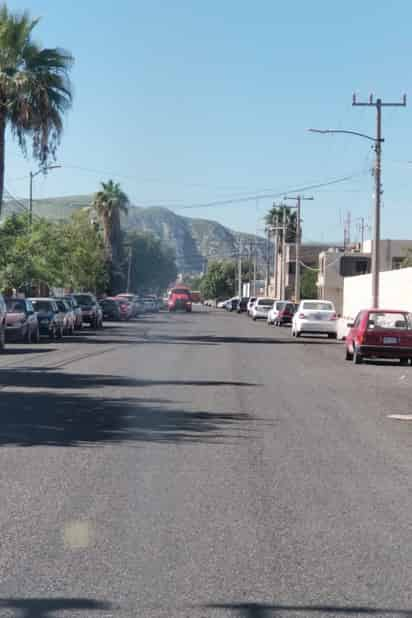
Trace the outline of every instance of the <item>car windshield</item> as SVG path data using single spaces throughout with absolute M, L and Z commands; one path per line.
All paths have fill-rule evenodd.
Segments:
M 77 295 L 75 295 L 75 298 L 80 306 L 85 306 L 83 307 L 92 306 L 94 303 L 94 299 L 90 296 L 86 294 L 83 295 L 81 294 Z
M 50 301 L 42 300 L 33 300 L 32 303 L 34 311 L 39 312 L 50 312 L 54 310 L 52 303 Z
M 15 299 L 6 299 L 7 312 L 12 313 L 25 313 L 26 309 L 26 305 L 24 301 L 23 300 Z
M 328 302 L 316 301 L 307 301 L 302 304 L 302 309 L 304 310 L 321 311 L 334 311 L 334 307 L 333 307 L 332 303 Z
M 65 303 L 61 300 L 57 300 L 56 303 L 59 310 L 64 313 L 68 311 L 68 308 Z
M 185 295 L 189 295 L 189 290 L 182 288 L 183 289 L 177 288 L 173 290 L 172 291 L 173 294 Z M 149 300 L 153 300 L 151 297 Z
M 379 329 L 404 330 L 409 330 L 412 328 L 411 315 L 407 313 L 399 312 L 400 313 L 390 312 L 375 312 L 373 313 L 369 313 L 368 320 L 368 330 Z
M 261 298 L 263 299 L 258 299 L 257 303 L 259 306 L 263 306 L 272 307 L 274 303 L 273 299 L 267 298 Z

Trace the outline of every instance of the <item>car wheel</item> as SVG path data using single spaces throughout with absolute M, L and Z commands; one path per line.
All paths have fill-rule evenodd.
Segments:
M 49 330 L 49 339 L 53 341 L 56 340 L 57 336 L 56 328 L 54 327 L 53 326 L 51 330 Z
M 32 332 L 30 326 L 27 327 L 27 332 L 25 338 L 24 338 L 27 344 L 31 344 L 32 342 Z
M 36 343 L 40 343 L 40 332 L 39 327 L 37 327 L 35 333 L 34 342 Z
M 57 331 L 56 336 L 58 339 L 62 339 L 64 334 L 64 330 L 63 327 L 60 327 Z
M 253 321 L 256 321 L 257 317 L 256 319 L 256 316 L 254 316 L 252 317 Z
M 409 364 L 409 359 L 407 358 L 401 358 L 400 361 L 400 365 L 404 366 Z
M 363 358 L 356 348 L 356 346 L 354 346 L 353 349 L 353 354 L 352 359 L 354 364 L 362 364 L 363 360 Z
M 353 360 L 353 355 L 346 346 L 345 356 L 345 360 L 349 361 Z
M 295 335 L 296 337 L 300 337 L 301 336 L 301 332 L 299 331 L 295 331 Z

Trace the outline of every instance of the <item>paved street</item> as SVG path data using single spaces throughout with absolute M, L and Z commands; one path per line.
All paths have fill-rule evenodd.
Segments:
M 343 361 L 343 345 L 322 339 L 291 339 L 288 329 L 272 329 L 243 317 L 211 310 L 189 314 L 163 314 L 144 317 L 133 323 L 114 325 L 96 334 L 87 331 L 64 342 L 28 346 L 11 344 L 0 359 L 1 417 L 0 616 L 76 616 L 166 618 L 254 618 L 318 616 L 412 616 L 412 589 L 409 582 L 412 564 L 412 423 L 387 418 L 389 414 L 411 412 L 412 367 L 374 363 L 357 366 Z

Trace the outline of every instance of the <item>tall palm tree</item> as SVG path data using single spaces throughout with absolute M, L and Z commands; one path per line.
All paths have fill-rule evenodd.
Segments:
M 33 31 L 39 20 L 31 18 L 28 12 L 14 13 L 9 11 L 6 4 L 1 4 L 0 9 L 0 212 L 3 199 L 5 164 L 5 140 L 7 126 L 11 129 L 25 155 L 27 154 L 27 141 L 31 142 L 33 156 L 39 163 L 40 167 L 46 168 L 49 160 L 55 158 L 63 128 L 63 117 L 72 104 L 72 91 L 69 73 L 73 63 L 73 59 L 70 53 L 60 48 L 43 48 L 32 39 Z
M 292 243 L 296 242 L 297 220 L 297 215 L 295 210 L 293 210 L 287 206 L 282 206 L 278 207 L 274 205 L 268 212 L 265 217 L 265 221 L 268 226 L 272 225 L 276 227 L 281 227 L 283 224 L 284 213 L 286 217 L 286 236 L 285 241 L 288 243 Z M 280 244 L 283 239 L 283 232 L 281 228 L 277 232 L 277 236 L 279 239 Z
M 103 229 L 106 260 L 111 280 L 111 286 L 115 287 L 116 273 L 120 269 L 121 253 L 121 234 L 120 215 L 128 213 L 129 198 L 122 190 L 119 183 L 110 181 L 101 183 L 101 190 L 96 193 L 93 200 L 92 208 L 96 213 L 101 221 Z

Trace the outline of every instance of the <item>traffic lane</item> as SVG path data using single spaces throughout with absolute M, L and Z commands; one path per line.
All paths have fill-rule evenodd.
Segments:
M 117 375 L 138 380 L 136 385 L 99 384 L 101 397 L 119 423 L 82 441 L 82 415 L 74 420 L 77 441 L 58 448 L 39 442 L 30 449 L 8 447 L 1 464 L 9 481 L 5 492 L 14 508 L 3 531 L 5 542 L 2 595 L 61 596 L 78 596 L 111 602 L 108 615 L 177 616 L 236 616 L 236 603 L 244 601 L 242 616 L 254 616 L 265 610 L 258 602 L 298 606 L 307 603 L 315 613 L 315 603 L 338 606 L 351 601 L 377 607 L 376 591 L 388 575 L 381 597 L 393 586 L 393 598 L 408 586 L 404 575 L 405 557 L 400 555 L 395 583 L 390 560 L 382 560 L 382 543 L 390 556 L 405 528 L 408 495 L 392 500 L 394 512 L 387 512 L 382 525 L 382 508 L 398 494 L 403 480 L 393 476 L 393 460 L 387 457 L 387 474 L 381 474 L 371 451 L 382 455 L 382 446 L 370 448 L 355 439 L 359 429 L 357 417 L 348 426 L 348 409 L 333 405 L 327 393 L 322 396 L 308 379 L 298 387 L 293 369 L 300 371 L 308 363 L 297 345 L 275 344 L 253 324 L 214 316 L 181 315 L 162 318 L 138 345 L 125 345 L 76 368 L 73 364 L 64 367 L 70 406 L 79 410 L 79 395 L 87 395 L 87 403 L 96 402 L 90 391 L 73 393 L 69 386 L 80 371 L 97 375 Z M 383 544 L 389 520 L 395 529 Z M 363 550 L 364 573 L 357 562 Z M 61 403 L 61 388 L 53 396 Z M 382 476 L 382 488 L 372 486 Z M 226 608 L 218 610 L 210 606 L 221 603 Z M 352 556 L 354 577 L 348 572 Z M 371 529 L 369 538 L 358 530 Z M 367 484 L 371 466 L 372 488 Z M 348 522 L 347 510 L 355 514 Z M 331 607 L 323 615 L 333 615 Z
M 41 395 L 50 396 L 48 417 L 35 405 L 33 423 L 41 428 L 32 438 L 30 449 L 21 449 L 21 432 L 29 436 L 26 417 L 20 425 L 20 435 L 8 435 L 7 452 L 1 451 L 5 477 L 4 492 L 9 497 L 3 518 L 3 550 L 0 558 L 1 596 L 45 596 L 55 595 L 72 599 L 74 590 L 80 597 L 108 601 L 119 615 L 144 615 L 144 607 L 161 605 L 165 614 L 181 600 L 190 604 L 194 597 L 193 591 L 202 581 L 202 555 L 208 566 L 209 577 L 219 575 L 213 567 L 217 560 L 209 544 L 219 547 L 219 537 L 229 525 L 229 521 L 214 523 L 208 519 L 209 501 L 231 514 L 236 507 L 244 529 L 230 563 L 235 568 L 252 521 L 247 521 L 247 508 L 242 505 L 243 481 L 230 489 L 230 479 L 241 469 L 236 466 L 238 442 L 246 438 L 248 419 L 231 400 L 238 388 L 255 388 L 253 384 L 238 385 L 230 377 L 231 351 L 216 353 L 214 346 L 207 346 L 213 354 L 199 365 L 198 346 L 165 346 L 159 353 L 159 346 L 148 337 L 145 344 L 129 344 L 76 366 L 71 363 L 58 371 L 67 375 L 66 386 L 50 382 L 49 391 Z M 85 411 L 94 412 L 96 401 L 95 386 L 79 393 L 71 388 L 81 372 L 104 376 L 108 373 L 136 380 L 136 384 L 98 384 L 100 408 L 92 418 L 98 425 L 90 436 Z M 187 530 L 193 542 L 199 541 L 195 573 L 187 559 Z M 164 331 L 173 328 L 188 331 L 180 316 L 168 318 Z M 115 425 L 100 426 L 100 414 L 109 414 Z M 15 424 L 19 424 L 19 405 L 12 407 Z M 62 407 L 72 412 L 63 422 L 60 414 Z M 226 550 L 222 547 L 217 561 L 224 563 Z M 193 319 L 189 331 L 197 332 L 199 326 Z M 159 332 L 153 332 L 153 341 L 162 333 L 162 324 L 158 324 Z M 203 499 L 199 505 L 199 488 L 203 488 Z M 216 370 L 207 371 L 207 359 Z M 227 458 L 230 465 L 230 474 L 226 474 Z M 201 533 L 203 524 L 209 529 Z

